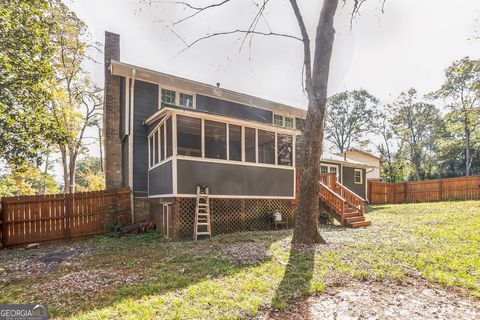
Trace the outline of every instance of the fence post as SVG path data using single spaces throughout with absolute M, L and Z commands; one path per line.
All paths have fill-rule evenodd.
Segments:
M 408 203 L 409 202 L 408 199 L 408 182 L 404 182 L 404 197 L 405 195 L 404 203 Z
M 65 227 L 64 234 L 66 240 L 70 239 L 70 223 L 71 209 L 73 208 L 72 201 L 73 197 L 71 193 L 68 193 L 64 194 L 64 205 L 65 215 L 64 213 L 65 219 Z
M 439 200 L 442 201 L 443 201 L 443 181 L 441 178 L 439 181 L 440 185 L 439 190 L 440 190 L 439 195 Z
M 1 244 L 2 249 L 5 249 L 7 244 L 7 215 L 6 204 L 3 200 L 1 203 L 0 215 L 1 221 Z

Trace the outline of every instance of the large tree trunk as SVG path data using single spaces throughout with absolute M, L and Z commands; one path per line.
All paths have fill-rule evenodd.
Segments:
M 322 153 L 324 130 L 324 122 L 327 98 L 327 89 L 330 64 L 334 40 L 335 31 L 333 25 L 333 21 L 338 4 L 338 0 L 325 0 L 319 20 L 316 32 L 314 62 L 311 82 L 311 86 L 308 85 L 310 79 L 306 79 L 307 82 L 307 92 L 309 100 L 305 130 L 304 131 L 304 147 L 302 151 L 303 163 L 304 167 L 302 171 L 301 190 L 300 202 L 297 211 L 294 233 L 292 242 L 306 244 L 325 243 L 318 230 L 319 189 L 320 159 Z
M 61 152 L 62 165 L 63 169 L 64 190 L 64 193 L 69 193 L 70 191 L 70 187 L 68 169 L 68 159 L 66 147 L 64 145 L 60 145 L 59 148 Z

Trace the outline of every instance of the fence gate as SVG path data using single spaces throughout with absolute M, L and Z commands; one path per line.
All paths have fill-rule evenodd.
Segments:
M 1 238 L 2 248 L 31 243 L 73 238 L 104 233 L 113 222 L 131 223 L 130 188 L 116 190 L 88 192 L 69 194 L 6 197 L 1 199 Z

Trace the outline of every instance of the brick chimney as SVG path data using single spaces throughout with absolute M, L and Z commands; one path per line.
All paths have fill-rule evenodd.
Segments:
M 109 68 L 112 60 L 120 61 L 120 35 L 106 31 L 105 36 L 104 61 L 105 80 L 104 87 L 104 102 L 103 125 L 104 135 L 105 157 L 105 171 L 106 189 L 122 188 L 121 158 L 121 144 L 119 131 L 120 123 L 120 77 L 111 75 Z

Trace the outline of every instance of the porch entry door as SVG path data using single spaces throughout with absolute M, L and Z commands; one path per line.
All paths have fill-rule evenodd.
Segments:
M 335 173 L 336 177 L 336 180 L 339 181 L 339 174 L 338 165 L 325 164 L 321 164 L 321 174 L 330 173 Z

